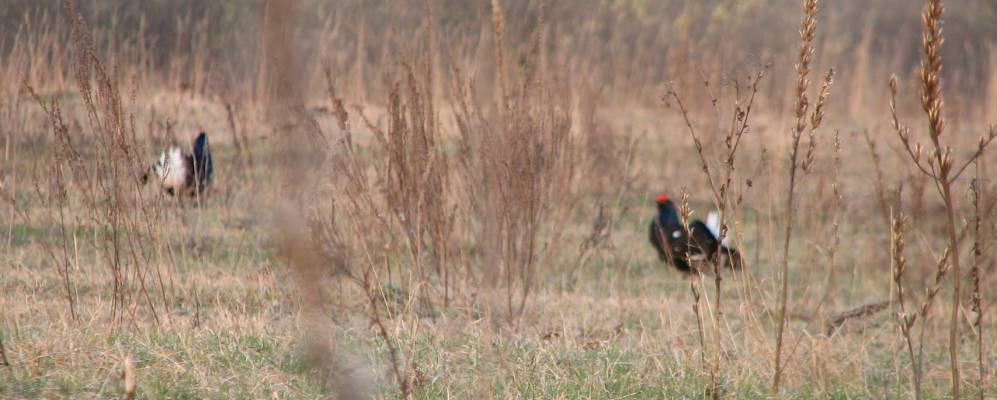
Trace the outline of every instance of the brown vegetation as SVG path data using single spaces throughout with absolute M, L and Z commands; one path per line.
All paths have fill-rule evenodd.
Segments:
M 992 380 L 994 264 L 994 182 L 987 180 L 997 128 L 986 121 L 997 107 L 997 8 L 985 1 L 927 2 L 923 10 L 902 0 L 817 2 L 777 6 L 761 1 L 498 1 L 472 3 L 444 0 L 405 3 L 312 0 L 13 2 L 0 10 L 0 230 L 0 397 L 308 397 L 367 398 L 797 397 L 990 396 L 996 389 Z M 719 210 L 721 235 L 742 250 L 741 269 L 723 273 L 723 253 L 690 279 L 659 263 L 643 235 L 659 191 L 675 194 L 686 222 L 699 210 Z M 191 203 L 143 188 L 139 176 L 163 145 L 182 142 L 201 129 L 209 133 L 217 156 L 214 188 Z M 920 105 L 927 123 L 906 125 Z

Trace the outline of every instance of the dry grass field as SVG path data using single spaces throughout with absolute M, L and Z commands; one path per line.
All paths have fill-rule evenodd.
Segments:
M 615 0 L 369 1 L 267 0 L 225 1 L 9 1 L 0 14 L 0 398 L 288 398 L 498 398 L 997 399 L 997 217 L 997 149 L 989 145 L 997 135 L 997 5 L 985 0 L 940 1 L 661 1 Z M 687 275 L 659 259 L 647 238 L 660 192 L 668 193 L 688 219 L 719 211 L 724 236 L 743 254 L 741 270 L 722 269 L 708 259 Z M 215 173 L 206 191 L 176 197 L 141 179 L 167 145 L 188 150 L 197 132 L 208 132 Z

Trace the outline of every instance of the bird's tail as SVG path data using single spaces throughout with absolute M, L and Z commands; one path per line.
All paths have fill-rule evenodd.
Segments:
M 720 238 L 720 217 L 718 213 L 714 211 L 708 212 L 707 219 L 705 223 L 708 230 L 712 233 L 715 238 Z M 725 237 L 720 244 L 723 246 L 729 246 L 729 237 Z
M 192 153 L 195 169 L 197 176 L 197 181 L 200 187 L 205 187 L 210 180 L 213 170 L 212 159 L 207 137 L 206 132 L 201 132 L 195 140 Z

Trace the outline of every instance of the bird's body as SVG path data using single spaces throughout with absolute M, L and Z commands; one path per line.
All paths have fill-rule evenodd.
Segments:
M 658 208 L 658 213 L 649 225 L 649 238 L 652 245 L 656 250 L 660 259 L 673 265 L 682 272 L 693 272 L 693 262 L 700 260 L 709 262 L 717 261 L 716 256 L 719 251 L 723 252 L 726 257 L 728 265 L 735 268 L 740 266 L 740 256 L 736 250 L 717 240 L 719 227 L 712 228 L 698 219 L 691 221 L 686 229 L 672 201 L 666 195 L 660 195 L 657 200 Z M 719 225 L 719 218 L 715 218 L 715 225 Z
M 210 182 L 213 172 L 213 164 L 206 133 L 201 132 L 195 140 L 190 154 L 184 154 L 179 147 L 173 146 L 164 151 L 153 165 L 150 172 L 143 175 L 143 181 L 148 181 L 150 173 L 158 181 L 160 186 L 167 194 L 174 195 L 184 194 L 191 195 L 203 193 Z

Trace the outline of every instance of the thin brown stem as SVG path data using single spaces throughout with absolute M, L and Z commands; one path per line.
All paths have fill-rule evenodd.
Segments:
M 984 361 L 983 318 L 982 293 L 982 273 L 983 253 L 981 239 L 981 228 L 983 224 L 983 216 L 980 212 L 981 183 L 980 178 L 981 169 L 980 163 L 976 161 L 976 176 L 971 186 L 974 214 L 973 228 L 974 232 L 973 253 L 973 265 L 970 273 L 973 285 L 972 310 L 976 315 L 973 325 L 977 328 L 977 349 L 980 399 L 983 400 L 984 396 L 986 377 L 986 371 Z
M 916 315 L 909 314 L 906 308 L 903 279 L 906 268 L 906 259 L 904 255 L 905 245 L 904 232 L 907 222 L 907 216 L 900 210 L 892 219 L 891 230 L 891 252 L 893 267 L 893 276 L 897 297 L 897 303 L 900 310 L 897 316 L 897 321 L 908 351 L 912 367 L 911 371 L 914 387 L 915 399 L 921 399 L 921 380 L 920 365 L 914 351 L 913 339 L 911 335 L 911 328 L 916 320 Z
M 778 392 L 784 367 L 782 357 L 784 335 L 787 322 L 787 314 L 789 291 L 789 253 L 794 215 L 793 205 L 795 198 L 795 189 L 797 181 L 797 170 L 799 169 L 800 139 L 807 126 L 807 113 L 809 106 L 807 94 L 809 82 L 810 65 L 815 51 L 813 43 L 816 35 L 816 16 L 818 8 L 818 0 L 803 0 L 803 7 L 804 13 L 800 29 L 800 49 L 796 66 L 797 78 L 795 108 L 796 123 L 792 135 L 789 164 L 789 179 L 785 205 L 786 222 L 785 222 L 781 272 L 781 288 L 774 365 L 774 371 L 772 387 L 774 392 Z

